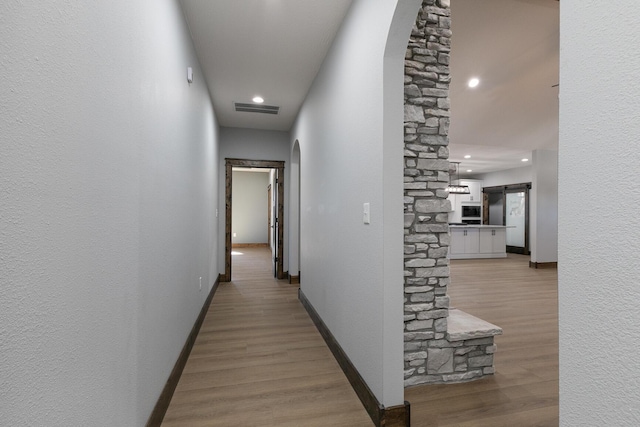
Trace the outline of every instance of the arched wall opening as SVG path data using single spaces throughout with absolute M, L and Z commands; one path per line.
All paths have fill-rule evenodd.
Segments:
M 299 140 L 295 139 L 291 153 L 290 185 L 289 204 L 290 208 L 289 217 L 289 234 L 290 238 L 289 245 L 289 282 L 293 284 L 299 284 L 301 275 L 300 258 L 301 227 L 300 220 L 301 192 L 301 173 L 300 169 L 301 165 L 301 158 L 300 145 Z
M 404 59 L 408 40 L 421 4 L 421 0 L 400 0 L 389 2 L 371 2 L 367 0 L 354 0 L 304 102 L 291 133 L 292 164 L 295 144 L 304 152 L 299 159 L 301 209 L 299 214 L 300 238 L 298 268 L 302 275 L 300 298 L 322 320 L 361 378 L 370 397 L 362 400 L 374 415 L 382 408 L 404 407 L 403 360 L 403 213 L 400 207 L 403 202 L 403 103 Z M 290 218 L 290 245 L 296 244 L 295 226 Z M 364 219 L 363 211 L 370 206 L 370 222 Z M 293 250 L 289 270 L 295 271 Z M 292 218 L 298 211 L 290 210 Z

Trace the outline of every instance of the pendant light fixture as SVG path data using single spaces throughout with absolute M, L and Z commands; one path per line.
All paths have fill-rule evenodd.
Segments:
M 460 162 L 450 162 L 450 164 L 454 165 L 454 170 L 457 176 L 457 184 L 451 184 L 451 167 L 449 173 L 449 185 L 446 190 L 451 194 L 470 194 L 470 190 L 468 186 L 464 185 L 460 185 L 459 170 L 459 166 Z

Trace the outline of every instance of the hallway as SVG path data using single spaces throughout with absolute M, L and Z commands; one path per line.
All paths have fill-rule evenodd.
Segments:
M 273 278 L 269 248 L 238 248 L 233 250 L 233 282 L 220 284 L 203 324 L 163 422 L 162 426 L 341 426 L 348 427 L 371 426 L 372 422 L 311 320 L 297 298 L 297 286 Z
M 372 425 L 366 412 L 313 324 L 297 299 L 297 286 L 273 279 L 270 252 L 268 248 L 238 248 L 233 251 L 234 281 L 219 286 L 163 422 L 163 426 L 336 426 L 355 427 Z M 511 254 L 507 259 L 485 260 L 457 260 L 452 262 L 452 283 L 450 290 L 452 305 L 504 327 L 504 335 L 497 337 L 496 372 L 494 376 L 465 384 L 420 386 L 407 389 L 405 397 L 411 401 L 412 426 L 488 427 L 505 426 L 553 426 L 558 424 L 557 270 L 534 270 L 528 267 L 529 257 Z

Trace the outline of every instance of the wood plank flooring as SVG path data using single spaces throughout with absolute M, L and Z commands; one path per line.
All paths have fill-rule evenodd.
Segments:
M 268 248 L 239 248 L 234 250 L 243 254 L 233 256 L 233 282 L 220 284 L 165 417 L 163 426 L 322 426 L 369 427 L 373 425 L 357 397 L 297 298 L 297 286 L 273 279 Z M 420 386 L 405 390 L 405 397 L 411 404 L 412 427 L 495 427 L 558 426 L 558 367 L 557 270 L 537 270 L 528 268 L 529 257 L 511 254 L 507 260 L 452 260 L 452 283 L 449 289 L 452 305 L 502 327 L 505 335 L 497 337 L 496 375 L 466 384 Z
M 557 269 L 528 269 L 529 256 L 509 254 L 508 259 L 488 260 L 452 260 L 451 265 L 451 284 L 448 289 L 453 306 L 502 327 L 503 335 L 495 338 L 498 350 L 495 356 L 496 375 L 466 384 L 420 386 L 405 390 L 405 399 L 411 402 L 412 427 L 499 427 L 558 426 L 558 334 Z
M 233 279 L 231 283 L 221 283 L 216 293 L 164 419 L 162 426 L 239 426 L 320 426 L 369 427 L 373 424 L 339 366 L 297 298 L 297 286 L 273 278 L 269 248 L 235 248 L 233 254 Z

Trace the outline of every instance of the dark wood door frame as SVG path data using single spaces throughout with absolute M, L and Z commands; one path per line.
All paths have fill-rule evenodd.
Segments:
M 268 185 L 267 194 L 268 203 L 267 215 L 268 229 L 267 227 L 268 245 L 271 251 L 272 245 L 271 246 L 272 241 L 271 233 L 272 227 L 271 221 L 272 207 L 272 188 L 271 184 Z
M 518 183 L 520 184 L 515 184 L 483 188 L 483 211 L 488 213 L 489 207 L 489 202 L 488 193 L 500 193 L 503 197 L 503 225 L 506 225 L 506 194 L 508 193 L 525 192 L 525 243 L 524 248 L 520 248 L 511 246 L 507 246 L 507 252 L 530 255 L 529 240 L 529 205 L 530 201 L 529 196 L 529 191 L 531 188 L 531 183 Z M 488 214 L 485 218 L 483 214 L 483 223 L 488 225 Z
M 285 161 L 275 161 L 255 160 L 226 158 L 225 169 L 225 273 L 220 281 L 227 282 L 231 281 L 231 251 L 232 245 L 231 241 L 232 195 L 232 171 L 233 167 L 249 167 L 277 169 L 277 206 L 279 227 L 276 245 L 277 256 L 276 267 L 276 274 L 278 279 L 284 279 L 283 259 L 284 239 L 284 171 Z

